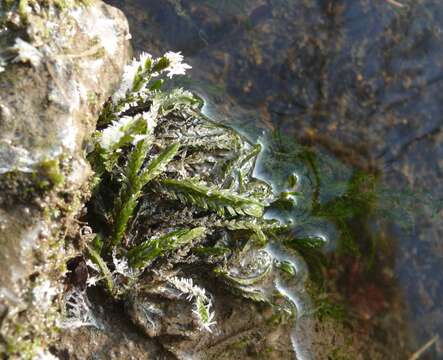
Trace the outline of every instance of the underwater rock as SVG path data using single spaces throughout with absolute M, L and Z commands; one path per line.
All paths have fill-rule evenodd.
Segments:
M 64 262 L 57 233 L 66 216 L 73 214 L 80 208 L 80 199 L 84 194 L 83 188 L 91 172 L 89 165 L 84 159 L 84 146 L 94 128 L 101 106 L 115 89 L 131 51 L 127 21 L 122 12 L 99 1 L 95 1 L 87 5 L 73 2 L 66 6 L 59 2 L 35 2 L 23 7 L 21 2 L 6 2 L 0 6 L 0 23 L 2 27 L 0 34 L 0 303 L 3 316 L 2 333 L 8 348 L 15 350 L 8 337 L 9 326 L 7 321 L 29 306 L 28 298 L 32 298 L 37 308 L 42 308 L 41 296 L 45 297 L 46 303 L 49 307 L 55 294 L 59 291 L 60 284 L 50 285 L 41 279 L 49 278 L 48 273 L 56 267 L 60 276 Z M 29 277 L 32 273 L 31 287 L 41 283 L 47 286 L 40 293 L 30 291 Z M 50 280 L 57 280 L 56 275 Z

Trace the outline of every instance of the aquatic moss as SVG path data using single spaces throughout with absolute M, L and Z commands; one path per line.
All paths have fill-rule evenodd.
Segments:
M 110 236 L 103 232 L 104 244 L 101 255 L 115 251 L 126 255 L 131 266 L 144 267 L 166 252 L 203 235 L 205 227 L 209 236 L 217 229 L 225 229 L 231 232 L 241 231 L 262 245 L 267 241 L 265 233 L 275 226 L 272 221 L 261 220 L 267 203 L 266 197 L 272 194 L 269 185 L 255 181 L 251 177 L 255 160 L 260 148 L 249 144 L 233 131 L 210 121 L 200 113 L 201 100 L 190 93 L 179 89 L 163 90 L 158 86 L 165 80 L 156 78 L 159 73 L 171 71 L 173 59 L 166 56 L 155 60 L 146 55 L 134 66 L 135 71 L 132 83 L 124 84 L 126 91 L 116 92 L 120 95 L 106 105 L 101 116 L 101 124 L 110 124 L 96 134 L 96 148 L 89 156 L 100 179 L 94 192 L 93 206 L 109 216 L 112 230 Z M 132 248 L 122 246 L 131 235 L 127 230 L 134 226 L 144 211 L 139 208 L 144 196 L 149 202 L 158 202 L 160 208 L 169 201 L 173 201 L 177 210 L 172 207 L 164 213 L 159 212 L 150 219 L 163 218 L 163 226 L 170 226 L 165 217 L 171 217 L 171 224 L 177 224 L 177 228 L 162 233 L 160 229 L 148 239 L 132 240 Z M 190 212 L 200 213 L 200 221 L 180 216 L 188 207 Z M 217 153 L 217 159 L 208 157 L 208 151 Z M 215 172 L 207 171 L 214 166 Z
M 202 100 L 184 89 L 163 87 L 170 73 L 181 73 L 184 65 L 178 63 L 180 55 L 168 52 L 163 58 L 155 59 L 146 53 L 126 67 L 132 78 L 125 74 L 120 88 L 106 104 L 100 117 L 99 129 L 94 135 L 94 149 L 88 156 L 96 173 L 92 198 L 88 206 L 88 219 L 95 235 L 94 240 L 85 250 L 85 254 L 95 265 L 90 269 L 90 275 L 116 299 L 125 302 L 137 301 L 137 294 L 152 291 L 160 284 L 169 284 L 186 294 L 194 303 L 193 312 L 201 329 L 209 331 L 214 324 L 212 297 L 203 294 L 206 290 L 193 283 L 201 272 L 178 278 L 168 275 L 170 267 L 176 267 L 176 272 L 181 273 L 179 263 L 202 267 L 202 272 L 222 281 L 225 287 L 233 293 L 251 300 L 268 304 L 277 314 L 274 324 L 293 321 L 294 305 L 289 300 L 281 301 L 281 292 L 251 288 L 267 281 L 273 276 L 274 266 L 269 254 L 262 248 L 285 227 L 278 221 L 265 219 L 264 214 L 275 199 L 270 185 L 252 176 L 262 146 L 253 144 L 229 127 L 213 122 L 201 113 Z M 246 257 L 250 259 L 244 274 L 235 274 L 230 270 Z M 258 274 L 247 274 L 249 269 L 258 269 Z M 149 284 L 147 274 L 151 274 L 154 280 Z M 286 263 L 287 271 L 295 269 Z M 284 304 L 272 306 L 275 301 Z

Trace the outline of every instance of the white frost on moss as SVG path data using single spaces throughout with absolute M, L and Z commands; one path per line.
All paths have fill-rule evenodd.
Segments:
M 136 120 L 132 117 L 124 116 L 117 121 L 115 121 L 109 126 L 105 129 L 103 131 L 100 138 L 100 146 L 105 150 L 111 150 L 114 145 L 118 144 L 121 139 L 125 133 L 124 129 L 132 122 Z
M 214 319 L 216 314 L 212 310 L 212 302 L 209 300 L 205 301 L 201 298 L 197 296 L 196 302 L 195 300 L 193 312 L 199 320 L 200 328 L 209 332 L 212 333 L 212 326 L 216 325 L 216 321 Z
M 182 294 L 187 295 L 187 300 L 191 300 L 196 297 L 200 297 L 204 299 L 205 299 L 209 298 L 207 297 L 205 289 L 193 284 L 193 280 L 190 278 L 181 278 L 174 276 L 167 280 L 179 290 Z
M 119 274 L 124 276 L 128 278 L 135 278 L 139 273 L 138 271 L 130 267 L 126 258 L 119 258 L 118 259 L 114 248 L 112 254 L 112 258 L 115 269 L 113 272 L 113 275 Z
M 119 142 L 122 137 L 124 136 L 124 132 L 122 131 L 121 126 L 118 122 L 113 122 L 111 125 L 102 132 L 100 140 L 100 146 L 105 150 L 111 150 L 112 147 Z
M 92 326 L 100 330 L 102 327 L 97 320 L 94 315 L 88 300 L 85 293 L 77 289 L 68 292 L 65 296 L 64 303 L 65 303 L 66 315 L 62 322 L 61 321 L 60 327 L 64 329 L 73 329 L 85 326 Z
M 133 139 L 132 144 L 135 145 L 140 141 L 141 141 L 147 138 L 152 135 L 153 131 L 155 128 L 157 123 L 157 119 L 159 115 L 160 105 L 159 101 L 154 101 L 151 106 L 149 111 L 145 112 L 140 115 L 146 122 L 146 130 L 145 134 L 138 134 L 132 135 Z
M 185 75 L 187 70 L 192 68 L 191 66 L 185 63 L 183 63 L 183 54 L 182 56 L 180 52 L 168 52 L 164 55 L 169 61 L 169 65 L 167 69 L 166 69 L 168 78 L 171 78 L 176 75 Z
M 43 57 L 43 54 L 39 50 L 29 43 L 25 41 L 20 38 L 15 38 L 15 45 L 11 49 L 19 54 L 11 61 L 16 62 L 21 62 L 25 63 L 28 62 L 32 64 L 32 65 L 36 67 L 40 65 Z
M 127 65 L 125 67 L 121 83 L 119 88 L 112 97 L 113 102 L 116 103 L 120 100 L 125 98 L 128 93 L 133 89 L 135 79 L 137 75 L 146 70 L 149 74 L 144 76 L 149 76 L 148 80 L 157 77 L 166 72 L 166 76 L 170 78 L 176 75 L 185 75 L 186 70 L 193 68 L 191 66 L 183 62 L 183 56 L 178 52 L 167 52 L 163 58 L 153 59 L 149 53 L 143 52 L 138 59 L 135 58 Z M 150 69 L 146 67 L 147 63 L 153 65 L 159 62 L 162 59 L 167 59 L 169 63 L 167 67 L 157 72 L 150 72 Z M 140 96 L 143 93 L 139 93 Z
M 87 280 L 86 283 L 87 288 L 88 287 L 92 287 L 96 285 L 97 283 L 103 279 L 103 277 L 98 275 L 91 275 L 91 273 L 90 272 Z M 98 274 L 102 273 L 101 272 L 100 268 L 94 263 L 89 259 L 87 260 L 86 261 L 86 265 L 91 269 Z
M 97 276 L 89 276 L 86 282 L 86 286 L 88 287 L 92 287 L 96 285 L 102 278 Z
M 194 307 L 193 312 L 199 321 L 200 328 L 209 332 L 212 332 L 211 326 L 217 325 L 215 320 L 214 322 L 215 314 L 212 310 L 213 305 L 211 299 L 207 295 L 205 289 L 202 288 L 194 284 L 192 278 L 180 278 L 175 276 L 168 279 L 169 284 L 170 283 L 180 291 L 184 296 L 185 294 L 188 301 L 194 301 Z
M 100 136 L 99 143 L 102 149 L 109 151 L 116 147 L 120 141 L 126 134 L 131 125 L 143 118 L 146 122 L 146 130 L 145 134 L 132 134 L 133 144 L 135 144 L 139 141 L 144 139 L 151 134 L 156 125 L 160 104 L 154 101 L 149 111 L 140 114 L 133 117 L 127 116 L 122 116 L 117 120 L 112 122 L 111 125 L 102 131 Z
M 93 262 L 89 259 L 87 260 L 86 261 L 86 265 L 98 273 L 102 272 L 101 271 L 99 267 Z
M 123 275 L 128 275 L 131 271 L 130 267 L 129 267 L 127 259 L 123 258 L 118 259 L 114 248 L 112 255 L 113 263 L 115 267 L 115 268 L 114 272 Z
M 124 71 L 121 83 L 117 91 L 113 94 L 112 99 L 114 103 L 126 96 L 127 92 L 131 90 L 133 86 L 134 79 L 138 72 L 145 64 L 147 59 L 152 59 L 151 55 L 145 52 L 140 55 L 138 60 L 134 58 L 131 62 L 124 67 Z

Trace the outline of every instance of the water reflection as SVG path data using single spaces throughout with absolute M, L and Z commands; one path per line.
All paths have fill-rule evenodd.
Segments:
M 193 66 L 192 79 L 183 82 L 205 96 L 217 120 L 233 122 L 245 133 L 268 144 L 266 156 L 275 158 L 270 170 L 263 161 L 259 172 L 270 175 L 277 189 L 303 194 L 294 196 L 296 205 L 282 210 L 286 219 L 293 218 L 296 225 L 293 236 L 307 239 L 325 234 L 329 240 L 326 255 L 317 266 L 332 297 L 345 303 L 358 323 L 359 334 L 374 343 L 370 358 L 406 358 L 437 334 L 443 338 L 443 213 L 441 209 L 443 194 L 443 134 L 442 130 L 443 96 L 443 5 L 440 0 L 329 0 L 198 0 L 133 0 L 127 1 L 111 0 L 113 4 L 122 7 L 130 19 L 136 51 L 147 50 L 157 55 L 169 49 L 182 50 Z M 422 359 L 443 358 L 442 344 L 440 339 L 422 355 Z M 290 185 L 287 178 L 296 173 L 296 187 Z

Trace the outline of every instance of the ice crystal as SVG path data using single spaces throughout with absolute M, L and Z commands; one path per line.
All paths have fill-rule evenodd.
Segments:
M 86 286 L 89 287 L 95 286 L 102 278 L 97 276 L 89 276 L 86 282 Z
M 121 259 L 117 258 L 115 250 L 112 253 L 113 265 L 114 263 L 115 268 L 114 272 L 117 273 L 127 276 L 131 271 L 131 270 L 126 259 L 122 258 Z
M 118 121 L 114 121 L 110 126 L 103 130 L 100 140 L 100 144 L 103 149 L 108 150 L 112 149 L 113 146 L 118 143 L 125 134 L 124 130 L 130 123 L 134 121 L 134 118 L 126 116 L 122 116 Z
M 193 280 L 190 278 L 181 278 L 174 276 L 167 280 L 183 294 L 187 295 L 187 300 L 191 300 L 195 297 L 200 297 L 204 299 L 208 299 L 205 289 L 201 288 L 198 286 L 193 284 Z
M 209 332 L 212 333 L 212 326 L 216 325 L 216 321 L 214 321 L 215 316 L 215 312 L 211 311 L 212 304 L 210 300 L 205 302 L 201 297 L 197 297 L 194 306 L 193 312 L 199 320 L 200 328 Z
M 86 265 L 90 268 L 99 273 L 100 273 L 100 268 L 94 263 L 89 259 L 86 260 Z
M 199 321 L 200 328 L 210 332 L 212 332 L 211 327 L 215 325 L 217 321 L 214 321 L 215 313 L 211 309 L 213 306 L 211 300 L 207 295 L 205 289 L 202 288 L 194 284 L 192 278 L 180 278 L 175 276 L 168 279 L 169 284 L 170 283 L 179 290 L 182 294 L 186 295 L 186 299 L 189 301 L 194 301 L 194 306 L 193 313 L 195 314 Z
M 191 69 L 191 66 L 183 62 L 183 56 L 179 53 L 171 52 L 167 52 L 164 57 L 154 60 L 150 54 L 143 52 L 138 59 L 131 60 L 131 63 L 125 66 L 121 83 L 119 88 L 112 97 L 112 101 L 116 103 L 123 99 L 132 91 L 137 91 L 140 96 L 146 90 L 142 88 L 137 88 L 137 79 L 141 77 L 143 78 L 143 84 L 147 83 L 150 80 L 159 76 L 165 72 L 167 77 L 171 78 L 176 75 L 184 75 L 188 69 Z M 166 61 L 167 66 L 161 66 L 155 71 L 151 71 L 151 65 L 155 64 L 159 64 Z
M 144 51 L 139 57 L 139 59 L 133 59 L 129 64 L 125 66 L 123 75 L 121 83 L 119 88 L 112 97 L 113 102 L 115 103 L 121 99 L 122 99 L 127 95 L 128 91 L 131 91 L 134 83 L 134 80 L 137 74 L 145 68 L 146 62 L 152 60 L 152 56 Z M 152 77 L 156 74 L 151 74 Z
M 91 307 L 85 293 L 77 289 L 68 292 L 65 296 L 65 303 L 66 315 L 65 319 L 61 322 L 60 327 L 66 329 L 73 329 L 78 328 L 84 326 L 92 326 L 100 329 L 101 327 L 93 314 Z
M 140 66 L 140 62 L 134 59 L 131 63 L 125 66 L 123 75 L 122 80 L 120 86 L 117 91 L 116 91 L 112 97 L 113 102 L 116 102 L 121 99 L 125 97 L 128 91 L 131 90 L 133 83 L 134 78 L 137 73 Z
M 137 276 L 138 274 L 137 270 L 134 269 L 129 266 L 128 261 L 126 258 L 119 258 L 117 257 L 115 249 L 112 252 L 112 258 L 115 269 L 113 272 L 114 275 L 119 274 L 129 278 L 133 278 Z
M 166 69 L 168 78 L 172 78 L 175 75 L 185 75 L 186 71 L 187 70 L 192 68 L 191 66 L 185 63 L 183 63 L 183 55 L 180 54 L 180 52 L 168 52 L 164 55 L 169 61 L 169 65 L 167 69 Z
M 132 143 L 134 146 L 138 144 L 141 141 L 145 140 L 148 136 L 147 134 L 135 134 L 137 135 L 133 135 L 132 138 L 133 138 Z

